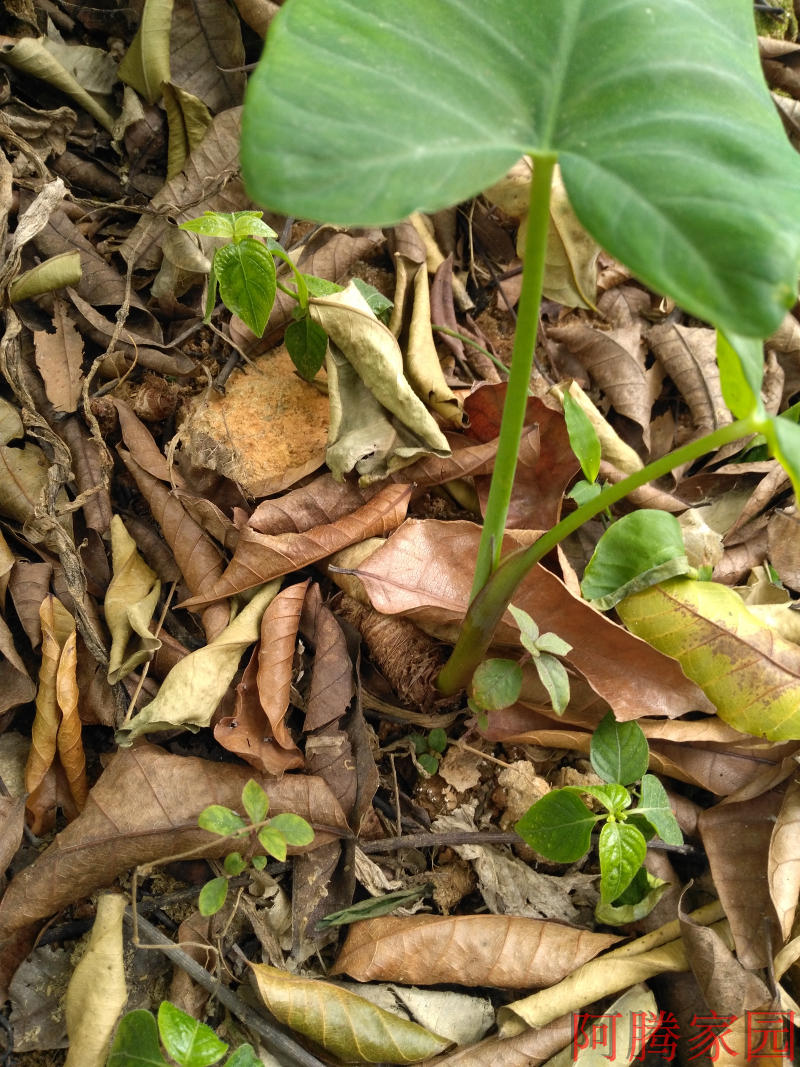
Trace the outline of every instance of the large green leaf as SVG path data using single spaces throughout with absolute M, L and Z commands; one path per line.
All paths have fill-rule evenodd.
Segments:
M 796 288 L 800 225 L 800 162 L 787 142 L 759 70 L 751 0 L 688 0 L 657 5 L 640 0 L 421 0 L 288 0 L 271 26 L 264 56 L 250 83 L 243 116 L 242 167 L 251 196 L 275 210 L 345 224 L 386 224 L 416 209 L 433 210 L 462 200 L 497 180 L 521 154 L 558 156 L 571 203 L 587 231 L 653 288 L 664 291 L 691 312 L 735 334 L 765 336 L 776 327 Z

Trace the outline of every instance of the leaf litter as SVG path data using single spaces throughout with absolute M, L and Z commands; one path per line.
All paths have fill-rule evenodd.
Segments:
M 687 1002 L 739 1018 L 797 998 L 798 804 L 798 629 L 792 625 L 800 579 L 796 505 L 781 471 L 758 451 L 725 451 L 632 496 L 630 504 L 681 512 L 704 531 L 717 591 L 710 607 L 677 583 L 627 600 L 614 619 L 581 600 L 577 582 L 602 528 L 591 524 L 528 577 L 514 602 L 569 644 L 570 703 L 556 718 L 535 672 L 526 665 L 519 701 L 480 723 L 464 702 L 442 701 L 431 686 L 465 611 L 505 391 L 503 365 L 510 353 L 530 165 L 525 160 L 475 203 L 385 230 L 347 231 L 267 215 L 299 269 L 345 288 L 311 300 L 311 314 L 333 339 L 325 373 L 312 385 L 297 379 L 279 347 L 293 304 L 280 292 L 262 339 L 218 308 L 213 330 L 202 325 L 205 273 L 213 247 L 175 228 L 205 211 L 252 210 L 237 167 L 245 63 L 257 56 L 263 10 L 147 1 L 139 28 L 115 12 L 53 4 L 52 17 L 6 13 L 0 166 L 6 301 L 0 405 L 0 691 L 4 885 L 0 909 L 0 971 L 5 992 L 48 919 L 50 944 L 74 948 L 73 923 L 98 916 L 81 965 L 64 953 L 69 1034 L 84 1063 L 102 1063 L 105 1043 L 80 1022 L 88 1009 L 108 1036 L 126 996 L 118 895 L 141 867 L 140 905 L 209 931 L 202 964 L 235 987 L 253 972 L 268 1010 L 331 1056 L 405 1063 L 436 1055 L 436 1064 L 539 1064 L 570 1045 L 573 1013 L 630 989 L 624 1012 L 674 1012 L 686 1060 Z M 567 495 L 579 474 L 557 391 L 577 396 L 602 438 L 601 476 L 610 480 L 727 421 L 709 329 L 638 284 L 580 229 L 559 179 L 551 213 L 541 337 L 508 523 L 508 546 L 527 545 L 572 505 Z M 625 944 L 591 918 L 598 866 L 548 864 L 508 830 L 543 790 L 592 781 L 587 759 L 592 731 L 608 710 L 640 723 L 689 845 L 649 853 L 648 865 L 671 884 L 652 915 Z M 271 813 L 296 812 L 314 825 L 314 842 L 242 880 L 221 926 L 204 926 L 190 901 L 227 849 L 196 825 L 209 802 L 236 807 L 251 776 L 268 792 Z M 481 1042 L 452 1050 L 409 991 L 401 1019 L 326 978 L 340 973 L 376 986 L 459 985 L 497 1028 Z M 765 403 L 772 412 L 789 408 L 800 390 L 800 324 L 791 314 L 766 345 Z M 434 885 L 388 917 L 355 921 L 345 934 L 318 921 L 365 898 Z M 449 746 L 434 775 L 420 769 L 409 734 L 443 724 Z M 396 306 L 388 327 L 374 317 L 352 278 L 373 284 Z M 497 630 L 494 654 L 520 656 L 519 629 L 508 614 Z M 677 628 L 663 645 L 649 630 L 666 610 Z M 96 968 L 112 968 L 115 985 L 93 1002 Z M 765 64 L 784 94 L 800 95 L 772 57 Z M 738 1021 L 728 1042 L 742 1052 L 747 1038 Z M 45 1041 L 33 1054 L 65 1062 Z M 763 982 L 784 943 L 774 981 Z M 688 906 L 677 895 L 695 877 Z

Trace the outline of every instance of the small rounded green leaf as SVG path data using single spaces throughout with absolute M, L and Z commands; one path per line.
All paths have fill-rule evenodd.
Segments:
M 284 340 L 288 353 L 301 376 L 309 382 L 313 379 L 324 363 L 328 342 L 328 337 L 324 329 L 306 314 L 300 319 L 289 324 L 285 329 Z
M 167 1067 L 160 1050 L 156 1021 L 151 1012 L 140 1009 L 124 1014 L 118 1026 L 107 1062 L 107 1067 Z
M 283 835 L 287 844 L 294 846 L 304 846 L 310 844 L 314 838 L 314 831 L 311 825 L 302 817 L 294 813 L 284 813 L 273 817 L 269 823 L 269 827 Z
M 432 775 L 436 774 L 438 772 L 439 760 L 437 756 L 430 753 L 422 753 L 417 757 L 417 761 L 427 774 Z
M 434 752 L 443 753 L 446 749 L 448 741 L 446 731 L 441 728 L 435 728 L 430 731 L 428 738 L 428 746 Z
M 241 830 L 246 828 L 246 823 L 237 813 L 226 807 L 219 805 L 210 805 L 199 814 L 198 825 L 203 829 L 224 836 L 232 835 Z
M 600 889 L 602 901 L 610 903 L 617 899 L 624 891 L 635 877 L 643 862 L 647 851 L 647 844 L 641 832 L 634 826 L 609 819 L 601 830 L 598 847 L 601 872 Z
M 158 1025 L 161 1039 L 169 1055 L 183 1067 L 206 1067 L 219 1061 L 228 1049 L 228 1045 L 219 1039 L 209 1027 L 199 1022 L 168 1001 L 161 1001 L 158 1012 Z
M 280 861 L 286 860 L 287 846 L 286 840 L 282 833 L 270 824 L 261 828 L 258 832 L 258 838 L 262 846 L 267 853 Z
M 569 392 L 565 390 L 562 397 L 565 419 L 571 447 L 579 461 L 586 480 L 590 483 L 594 482 L 599 472 L 601 456 L 601 445 L 594 427 L 586 414 Z
M 184 222 L 179 225 L 180 229 L 208 236 L 226 238 L 232 238 L 234 234 L 234 222 L 232 214 L 207 211 L 201 216 Z
M 608 712 L 597 726 L 590 743 L 590 761 L 595 772 L 606 782 L 614 782 L 628 785 L 640 779 L 646 772 L 649 760 L 649 751 L 646 738 L 640 726 L 634 721 L 619 723 L 615 720 L 612 712 Z
M 470 686 L 470 697 L 473 703 L 482 710 L 489 711 L 499 710 L 509 706 L 518 699 L 522 684 L 522 672 L 518 662 L 500 658 L 484 660 L 474 672 Z
M 234 240 L 240 240 L 245 237 L 251 236 L 272 239 L 277 238 L 277 232 L 262 219 L 263 212 L 257 211 L 240 211 L 233 213 L 233 234 Z
M 548 793 L 532 806 L 515 825 L 514 829 L 536 852 L 556 862 L 571 863 L 582 857 L 590 848 L 592 830 L 600 817 L 592 813 L 574 792 L 558 789 Z
M 248 1044 L 244 1044 L 238 1048 L 229 1058 L 226 1062 L 225 1067 L 262 1067 L 262 1060 L 257 1057 L 252 1046 Z
M 555 656 L 542 652 L 533 661 L 540 679 L 548 693 L 555 713 L 559 715 L 563 714 L 569 702 L 570 694 L 569 676 L 563 664 Z
M 263 333 L 274 302 L 276 290 L 276 276 L 273 258 L 268 249 L 256 239 L 248 237 L 235 244 L 231 244 L 217 250 L 214 257 L 214 267 L 221 297 L 226 306 L 241 319 L 256 336 L 260 337 Z
M 269 809 L 269 800 L 263 788 L 253 779 L 249 779 L 242 791 L 242 801 L 246 812 L 253 824 L 262 822 L 265 818 Z
M 624 516 L 611 525 L 601 537 L 585 571 L 581 586 L 582 594 L 600 610 L 607 610 L 629 595 L 672 577 L 689 573 L 691 569 L 686 556 L 680 525 L 673 515 L 665 511 L 642 509 Z
M 251 863 L 254 868 L 259 871 L 263 870 L 266 866 L 267 862 L 266 856 L 260 855 L 256 855 L 251 859 Z
M 202 888 L 198 898 L 198 909 L 203 916 L 209 916 L 217 913 L 224 905 L 228 889 L 228 878 L 221 876 L 208 881 Z
M 659 779 L 650 774 L 646 774 L 642 777 L 640 803 L 631 814 L 636 814 L 645 818 L 665 843 L 675 845 L 683 845 L 683 836 L 679 826 L 670 806 L 667 793 Z
M 238 876 L 246 868 L 247 864 L 239 852 L 232 852 L 226 856 L 223 862 L 223 866 L 227 874 L 234 877 Z

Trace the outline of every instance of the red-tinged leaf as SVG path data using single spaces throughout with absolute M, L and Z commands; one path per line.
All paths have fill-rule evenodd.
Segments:
M 410 494 L 410 487 L 404 484 L 390 485 L 382 489 L 374 498 L 357 510 L 334 523 L 316 527 L 300 534 L 264 535 L 248 528 L 243 530 L 233 558 L 225 572 L 214 584 L 183 603 L 182 607 L 196 608 L 287 574 L 327 557 L 347 546 L 374 536 L 384 535 L 397 527 L 405 516 Z

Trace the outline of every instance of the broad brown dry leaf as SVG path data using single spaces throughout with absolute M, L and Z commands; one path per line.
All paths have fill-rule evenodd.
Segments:
M 584 675 L 596 692 L 607 701 L 621 721 L 649 715 L 678 716 L 697 709 L 711 710 L 710 702 L 695 685 L 687 680 L 674 660 L 657 652 L 569 593 L 564 583 L 539 564 L 521 583 L 513 600 L 516 606 L 531 613 L 542 632 L 553 631 L 574 647 L 566 659 Z M 480 531 L 474 524 L 461 521 L 409 520 L 357 569 L 374 608 L 385 614 L 404 614 L 439 639 L 454 641 L 466 609 Z M 508 614 L 495 632 L 498 645 L 516 647 L 519 635 Z M 620 662 L 627 666 L 620 672 Z
M 558 1051 L 567 1047 L 574 1037 L 574 1021 L 572 1016 L 566 1015 L 538 1029 L 528 1028 L 512 1038 L 492 1037 L 465 1048 L 461 1048 L 426 1062 L 425 1067 L 486 1067 L 490 1064 L 502 1065 L 502 1067 L 539 1067 L 551 1059 Z
M 138 865 L 198 847 L 197 855 L 216 858 L 230 851 L 230 843 L 197 827 L 197 815 L 212 802 L 240 810 L 242 788 L 253 775 L 252 768 L 171 755 L 152 744 L 119 751 L 91 790 L 85 809 L 32 864 L 17 874 L 0 902 L 0 990 L 5 996 L 6 982 L 27 952 L 36 923 L 111 883 L 121 874 Z M 293 812 L 302 815 L 315 827 L 314 850 L 349 832 L 345 818 L 333 795 L 320 779 L 307 776 L 285 776 L 281 781 L 259 780 L 269 796 L 271 813 Z
M 264 535 L 248 528 L 243 529 L 234 556 L 224 574 L 212 585 L 183 603 L 182 607 L 195 608 L 245 590 L 319 561 L 348 545 L 376 536 L 386 535 L 404 520 L 411 488 L 403 483 L 387 486 L 356 511 L 331 524 L 316 527 L 299 534 Z
M 417 915 L 409 917 L 387 917 L 364 921 L 353 925 L 330 974 L 346 973 L 360 981 L 382 980 L 424 985 L 449 983 L 516 989 L 551 985 L 619 940 L 615 935 L 593 933 L 554 922 L 510 916 L 490 915 L 434 916 Z
M 745 967 L 756 968 L 767 966 L 771 956 L 770 931 L 775 923 L 775 912 L 770 896 L 770 884 L 766 876 L 771 835 L 775 819 L 780 809 L 782 796 L 774 791 L 744 803 L 723 803 L 702 812 L 698 823 L 715 887 L 729 921 L 738 958 Z
M 665 323 L 652 327 L 647 334 L 647 339 L 654 354 L 679 390 L 691 412 L 694 435 L 698 436 L 730 422 L 732 417 L 723 400 L 716 358 L 716 332 L 712 329 L 684 326 L 672 323 Z
M 81 369 L 83 357 L 83 341 L 67 311 L 67 306 L 64 300 L 58 298 L 53 301 L 53 332 L 35 331 L 33 335 L 36 357 L 36 364 L 43 379 L 48 399 L 56 410 L 62 412 L 75 412 L 80 397 L 83 377 Z

